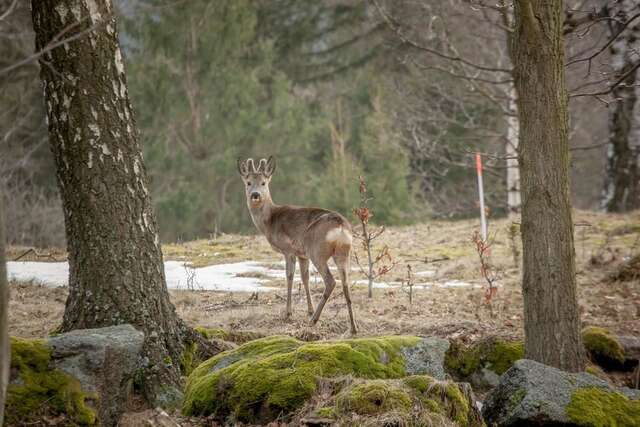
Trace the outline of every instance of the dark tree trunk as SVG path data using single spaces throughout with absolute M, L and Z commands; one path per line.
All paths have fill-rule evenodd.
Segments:
M 568 371 L 581 371 L 584 367 L 576 289 L 573 228 L 569 195 L 569 161 L 567 96 L 564 74 L 564 56 L 562 30 L 563 2 L 556 0 L 522 0 L 515 2 L 515 32 L 512 44 L 515 85 L 518 95 L 518 111 L 520 123 L 519 161 L 521 177 L 522 202 L 523 280 L 525 339 L 525 357 Z
M 629 74 L 624 81 L 613 89 L 612 95 L 617 101 L 611 105 L 609 123 L 610 137 L 607 152 L 607 164 L 602 199 L 602 207 L 608 212 L 623 212 L 640 208 L 640 112 L 637 105 L 637 71 Z M 640 45 L 640 25 L 636 24 L 624 29 L 619 38 L 610 46 L 611 64 L 616 75 L 621 76 L 630 71 L 637 64 Z M 609 13 L 617 19 L 607 20 L 610 38 L 621 32 L 624 25 L 638 9 L 637 0 L 622 0 L 617 5 L 613 5 Z
M 48 121 L 50 145 L 54 155 L 64 210 L 70 267 L 69 290 L 62 326 L 63 331 L 128 323 L 145 332 L 143 390 L 152 402 L 168 404 L 179 398 L 179 362 L 184 348 L 183 340 L 193 338 L 193 334 L 178 317 L 168 295 L 156 222 L 149 195 L 147 177 L 128 93 L 111 1 L 75 0 L 32 0 L 32 11 L 37 51 L 61 38 L 76 35 L 80 37 L 44 54 L 40 61 Z
M 5 248 L 4 225 L 2 207 L 0 204 L 0 426 L 3 426 L 4 410 L 6 395 L 6 389 L 9 378 L 10 354 L 8 335 L 8 296 L 7 277 L 5 261 Z M 2 195 L 0 191 L 0 202 Z

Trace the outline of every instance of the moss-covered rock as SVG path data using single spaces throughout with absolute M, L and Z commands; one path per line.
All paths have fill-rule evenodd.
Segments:
M 593 387 L 587 387 L 576 390 L 571 397 L 571 401 L 566 409 L 567 414 L 570 420 L 577 425 L 582 426 L 596 427 L 613 426 L 623 426 L 636 427 L 640 426 L 640 400 L 632 400 L 620 393 L 605 390 Z
M 530 360 L 523 359 L 516 362 L 513 367 L 501 376 L 499 385 L 490 392 L 484 402 L 483 414 L 487 423 L 491 425 L 508 426 L 535 425 L 571 425 L 601 427 L 640 426 L 640 391 L 622 387 L 618 388 L 598 378 L 584 372 L 578 373 L 570 373 Z
M 625 359 L 624 349 L 616 337 L 604 328 L 591 326 L 586 328 L 582 332 L 582 337 L 585 348 L 593 359 L 597 362 L 602 365 L 608 366 L 612 364 L 620 364 L 624 363 Z
M 87 398 L 95 398 L 95 395 L 83 392 L 78 381 L 60 370 L 51 367 L 52 349 L 42 340 L 31 340 L 15 338 L 11 338 L 11 380 L 7 390 L 7 398 L 5 411 L 6 417 L 6 425 L 23 425 L 43 414 L 65 414 L 71 423 L 82 425 L 94 425 L 96 421 L 96 411 L 87 404 Z
M 408 349 L 416 347 L 422 340 L 417 337 L 386 337 L 307 343 L 283 335 L 251 341 L 233 350 L 221 353 L 198 366 L 188 378 L 183 412 L 188 415 L 213 415 L 219 419 L 231 419 L 247 422 L 263 422 L 272 420 L 284 413 L 289 413 L 301 407 L 308 398 L 316 392 L 318 379 L 349 375 L 360 378 L 377 379 L 400 378 L 406 375 L 405 358 Z
M 108 426 L 116 425 L 123 411 L 130 392 L 133 375 L 139 365 L 139 356 L 144 340 L 144 334 L 129 325 L 120 325 L 110 327 L 72 331 L 42 340 L 29 340 L 12 338 L 11 375 L 7 398 L 7 424 L 25 425 L 33 419 L 38 426 L 42 415 L 61 415 L 66 425 L 87 425 L 96 424 Z
M 488 378 L 488 374 L 493 373 L 497 383 L 497 376 L 501 375 L 509 369 L 515 361 L 524 358 L 524 347 L 522 341 L 507 341 L 492 337 L 480 341 L 470 346 L 466 346 L 458 342 L 452 343 L 445 357 L 445 367 L 448 373 L 456 379 L 470 381 L 476 386 L 483 388 L 496 385 L 491 378 Z
M 319 408 L 311 411 L 313 418 L 331 419 L 331 425 L 346 425 L 352 426 L 359 425 L 446 426 L 483 426 L 484 424 L 474 404 L 473 397 L 468 386 L 445 381 L 440 381 L 428 376 L 419 375 L 406 377 L 402 379 L 378 379 L 370 380 L 358 379 L 342 388 Z
M 408 388 L 403 387 L 399 384 L 385 380 L 370 380 L 352 386 L 341 392 L 336 399 L 336 405 L 337 413 L 341 414 L 352 412 L 361 415 L 378 415 L 384 412 L 394 411 L 403 412 L 410 412 L 412 407 L 412 398 Z

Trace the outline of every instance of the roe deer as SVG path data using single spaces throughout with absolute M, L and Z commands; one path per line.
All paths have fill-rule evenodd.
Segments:
M 237 162 L 238 170 L 245 184 L 247 203 L 253 222 L 260 232 L 264 234 L 273 249 L 284 255 L 286 267 L 287 295 L 286 318 L 290 317 L 292 313 L 291 302 L 293 281 L 297 259 L 300 265 L 302 283 L 305 289 L 311 326 L 316 324 L 326 303 L 336 284 L 327 263 L 332 257 L 338 269 L 349 314 L 351 334 L 357 333 L 351 302 L 348 279 L 350 256 L 352 241 L 352 228 L 347 219 L 338 213 L 319 208 L 284 205 L 276 205 L 272 200 L 268 186 L 275 169 L 275 161 L 273 157 L 267 159 L 260 159 L 257 166 L 251 158 Z M 313 263 L 323 280 L 326 287 L 314 313 L 309 287 L 309 260 Z

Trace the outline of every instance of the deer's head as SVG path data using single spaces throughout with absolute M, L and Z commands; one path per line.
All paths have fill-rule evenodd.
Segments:
M 275 159 L 271 156 L 267 159 L 260 159 L 257 163 L 251 158 L 244 160 L 238 159 L 237 164 L 238 170 L 244 183 L 247 199 L 247 203 L 250 208 L 256 208 L 260 207 L 267 201 L 271 200 L 269 188 L 270 180 L 275 170 Z

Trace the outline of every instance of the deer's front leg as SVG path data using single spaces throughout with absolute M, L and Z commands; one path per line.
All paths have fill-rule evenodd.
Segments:
M 298 260 L 300 267 L 300 273 L 302 282 L 305 290 L 307 301 L 308 308 L 308 312 L 309 316 L 313 316 L 314 310 L 313 305 L 309 288 L 309 260 L 304 258 L 299 257 Z
M 286 272 L 287 290 L 287 294 L 286 313 L 285 318 L 290 318 L 292 314 L 292 292 L 294 275 L 295 273 L 296 257 L 292 255 L 285 255 Z

